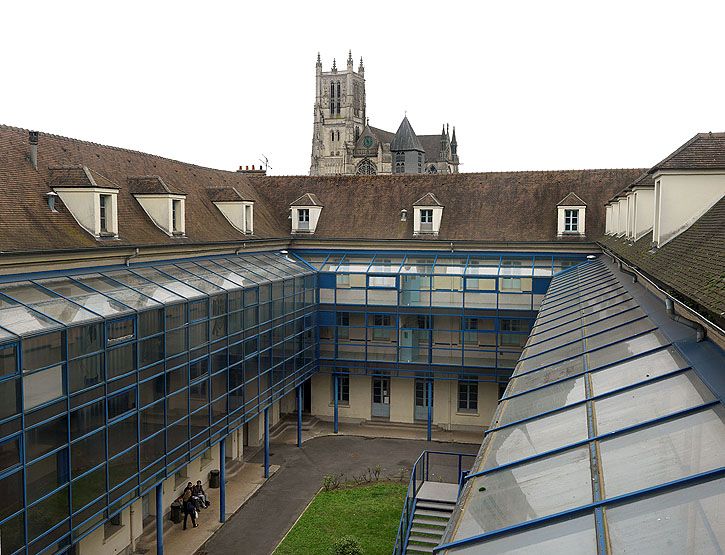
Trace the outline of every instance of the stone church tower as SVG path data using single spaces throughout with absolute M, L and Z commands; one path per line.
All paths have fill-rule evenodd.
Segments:
M 318 52 L 316 67 L 316 91 L 310 176 L 362 174 L 366 175 L 400 173 L 458 173 L 459 160 L 454 127 L 452 140 L 445 124 L 440 135 L 416 135 L 406 116 L 395 133 L 369 126 L 366 114 L 364 66 L 361 58 L 357 71 L 354 70 L 352 55 L 350 50 L 345 71 L 339 71 L 334 60 L 330 72 L 323 72 L 321 59 Z

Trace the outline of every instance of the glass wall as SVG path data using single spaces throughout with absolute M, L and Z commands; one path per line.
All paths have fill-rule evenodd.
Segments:
M 365 373 L 414 376 L 424 372 L 439 378 L 478 375 L 489 381 L 505 382 L 520 356 L 544 294 L 554 273 L 583 261 L 583 256 L 479 253 L 458 255 L 439 253 L 367 253 L 299 251 L 295 254 L 319 272 L 320 300 L 320 358 L 324 368 L 343 368 Z
M 214 444 L 289 392 L 316 371 L 316 274 L 301 263 L 276 253 L 198 259 L 92 272 L 79 272 L 0 283 L 0 486 L 5 495 L 0 512 L 0 553 L 57 551 L 78 539 Z

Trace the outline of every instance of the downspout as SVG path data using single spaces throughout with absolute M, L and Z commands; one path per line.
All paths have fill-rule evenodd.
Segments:
M 134 507 L 133 502 L 129 507 L 129 525 L 130 541 L 130 545 L 131 553 L 134 553 L 136 549 L 134 534 Z
M 696 342 L 700 342 L 704 340 L 706 335 L 706 331 L 704 327 L 697 322 L 688 319 L 680 315 L 675 312 L 674 303 L 672 299 L 666 296 L 665 301 L 666 311 L 669 317 L 674 321 L 684 325 L 696 331 Z
M 632 271 L 625 269 L 623 264 L 622 264 L 622 260 L 618 261 L 618 267 L 621 272 L 631 276 L 632 277 L 632 281 L 633 283 L 637 283 L 637 275 Z
M 130 266 L 130 261 L 135 258 L 139 256 L 140 249 L 137 247 L 132 255 L 127 256 L 125 262 L 126 267 Z

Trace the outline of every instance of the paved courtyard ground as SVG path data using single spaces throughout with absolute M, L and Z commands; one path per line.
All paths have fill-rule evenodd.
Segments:
M 302 448 L 282 443 L 272 443 L 271 448 L 271 463 L 281 467 L 262 488 L 203 545 L 196 555 L 216 555 L 231 554 L 266 555 L 270 554 L 299 517 L 320 488 L 324 475 L 344 473 L 349 479 L 353 473 L 360 474 L 370 467 L 381 466 L 383 475 L 394 475 L 406 467 L 406 482 L 408 470 L 424 449 L 476 454 L 480 445 L 470 444 L 431 442 L 416 440 L 343 436 L 325 436 L 311 439 L 305 442 Z M 261 452 L 252 461 L 262 462 Z

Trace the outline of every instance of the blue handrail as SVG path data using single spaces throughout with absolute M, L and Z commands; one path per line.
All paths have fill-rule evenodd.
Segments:
M 431 451 L 425 450 L 419 456 L 412 467 L 404 505 L 399 523 L 393 555 L 403 555 L 406 549 L 416 505 L 416 498 L 419 491 L 424 482 L 429 480 L 430 474 L 430 455 L 438 455 L 457 458 L 457 482 L 459 486 L 459 494 L 462 484 L 462 478 L 468 471 L 463 469 L 463 457 L 470 457 L 475 458 L 475 454 L 462 453 L 443 451 Z

